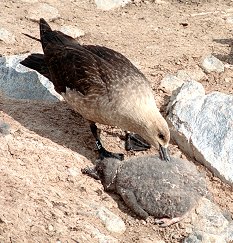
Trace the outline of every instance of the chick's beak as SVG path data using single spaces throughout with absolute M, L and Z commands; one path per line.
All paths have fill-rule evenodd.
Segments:
M 168 148 L 163 146 L 159 144 L 159 150 L 161 158 L 161 159 L 166 161 L 167 162 L 171 161 L 170 160 L 170 156 L 168 150 Z

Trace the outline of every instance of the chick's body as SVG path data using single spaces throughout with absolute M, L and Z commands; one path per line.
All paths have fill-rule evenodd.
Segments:
M 146 218 L 150 215 L 156 218 L 169 218 L 182 217 L 193 207 L 194 207 L 199 199 L 207 194 L 206 184 L 204 178 L 197 170 L 194 165 L 190 162 L 179 159 L 171 158 L 171 162 L 167 163 L 163 161 L 156 156 L 152 156 L 148 157 L 142 157 L 130 159 L 122 162 L 112 159 L 107 159 L 100 161 L 96 168 L 98 173 L 100 170 L 100 177 L 105 190 L 110 191 L 114 191 L 122 197 L 128 207 L 138 215 L 143 218 Z

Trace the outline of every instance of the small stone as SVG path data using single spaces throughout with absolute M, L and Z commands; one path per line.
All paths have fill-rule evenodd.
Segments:
M 95 225 L 95 227 L 89 224 L 85 224 L 85 226 L 84 227 L 91 233 L 92 237 L 97 238 L 98 238 L 99 241 L 97 242 L 102 243 L 118 243 L 118 240 L 115 238 L 111 236 L 105 235 L 102 233 L 100 231 Z
M 14 35 L 10 32 L 7 30 L 3 28 L 0 28 L 0 41 L 2 41 L 6 43 L 7 44 L 11 44 L 15 43 L 16 40 Z
M 49 225 L 48 228 L 49 231 L 53 231 L 54 229 L 55 228 L 51 225 Z
M 100 207 L 97 211 L 96 214 L 99 219 L 103 222 L 108 231 L 116 233 L 122 234 L 125 232 L 126 228 L 125 224 L 121 218 L 113 213 L 111 211 L 104 207 Z
M 65 34 L 70 36 L 74 38 L 80 37 L 85 35 L 84 31 L 74 26 L 62 26 L 60 30 L 62 32 Z
M 70 175 L 74 177 L 76 177 L 79 173 L 80 172 L 76 169 L 78 168 L 68 168 L 67 170 L 69 174 Z
M 62 221 L 60 218 L 58 219 L 57 220 L 58 223 L 62 223 Z
M 232 82 L 232 78 L 228 77 L 224 79 L 226 83 L 228 83 Z
M 194 81 L 199 81 L 207 77 L 205 73 L 197 66 L 193 69 L 183 70 L 178 70 L 177 73 L 177 78 L 185 81 L 196 80 Z
M 104 10 L 108 10 L 119 7 L 124 7 L 126 4 L 131 2 L 131 0 L 95 0 L 95 3 L 98 9 Z
M 233 16 L 228 17 L 226 19 L 226 23 L 231 24 L 233 24 Z
M 58 19 L 60 16 L 59 11 L 54 7 L 48 4 L 44 3 L 37 3 L 39 4 L 34 4 L 28 9 L 28 13 L 27 18 L 33 21 L 38 21 L 41 15 L 44 19 L 46 19 L 46 21 L 52 21 Z
M 170 94 L 175 90 L 180 87 L 181 87 L 184 82 L 184 81 L 180 79 L 173 75 L 166 75 L 161 81 L 160 88 Z
M 9 124 L 5 123 L 5 122 L 0 120 L 0 137 L 2 135 L 6 135 L 10 133 L 10 128 Z M 0 222 L 1 224 L 1 219 Z
M 212 55 L 211 55 L 207 57 L 203 60 L 202 64 L 202 68 L 208 73 L 212 72 L 216 72 L 219 73 L 224 72 L 224 64 L 218 59 Z

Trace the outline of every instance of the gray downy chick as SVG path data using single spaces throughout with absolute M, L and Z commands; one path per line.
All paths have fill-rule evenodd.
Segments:
M 205 179 L 197 170 L 194 164 L 190 162 L 176 158 L 171 158 L 171 163 L 166 163 L 156 156 L 150 156 L 148 157 L 140 157 L 122 161 L 112 158 L 106 159 L 99 161 L 95 167 L 91 169 L 89 168 L 83 169 L 82 172 L 91 176 L 96 179 L 100 179 L 103 185 L 105 191 L 111 191 L 115 192 L 121 196 L 127 206 L 136 214 L 143 219 L 146 219 L 150 216 L 154 216 L 155 222 L 162 227 L 166 227 L 179 221 L 193 208 L 201 197 L 207 194 Z

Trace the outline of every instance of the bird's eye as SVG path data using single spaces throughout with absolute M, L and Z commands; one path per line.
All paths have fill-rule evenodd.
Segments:
M 164 135 L 161 133 L 159 133 L 158 136 L 161 140 L 164 140 Z

